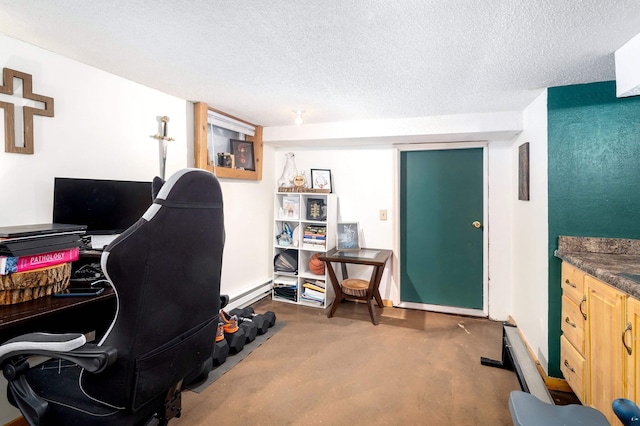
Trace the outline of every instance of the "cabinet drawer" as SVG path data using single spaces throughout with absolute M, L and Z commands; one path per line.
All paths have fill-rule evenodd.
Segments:
M 568 341 L 564 336 L 561 336 L 561 363 L 560 368 L 568 384 L 569 384 L 573 391 L 583 404 L 588 404 L 589 402 L 585 401 L 586 369 L 586 364 L 585 359 Z
M 562 296 L 562 315 L 561 328 L 563 336 L 576 348 L 578 352 L 584 355 L 585 347 L 584 343 L 585 341 L 585 321 L 584 317 L 580 311 L 580 307 L 566 296 Z
M 562 266 L 562 276 L 561 281 L 563 294 L 571 299 L 577 304 L 581 302 L 584 296 L 584 279 L 585 273 L 563 261 Z

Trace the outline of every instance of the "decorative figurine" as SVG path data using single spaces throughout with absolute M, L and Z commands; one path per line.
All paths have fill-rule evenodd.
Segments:
M 290 152 L 286 154 L 286 163 L 283 172 L 281 176 L 277 181 L 278 187 L 282 187 L 287 188 L 294 186 L 293 181 L 296 176 L 298 176 L 298 172 L 295 163 L 295 155 Z

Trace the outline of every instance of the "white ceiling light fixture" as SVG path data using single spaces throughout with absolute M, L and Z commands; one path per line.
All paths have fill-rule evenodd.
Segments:
M 298 125 L 302 125 L 304 122 L 302 115 L 305 111 L 306 110 L 293 110 L 294 113 L 296 113 L 295 124 Z

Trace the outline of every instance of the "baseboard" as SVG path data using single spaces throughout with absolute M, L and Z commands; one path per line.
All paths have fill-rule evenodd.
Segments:
M 272 285 L 272 281 L 268 281 L 244 292 L 235 295 L 231 294 L 229 295 L 230 299 L 229 302 L 225 308 L 224 307 L 225 311 L 230 311 L 236 308 L 240 307 L 244 307 L 249 305 L 271 294 Z
M 523 341 L 524 342 L 531 357 L 534 361 L 537 369 L 544 382 L 548 390 L 555 391 L 573 393 L 573 391 L 566 381 L 566 380 L 558 378 L 550 377 L 546 374 L 539 361 L 525 339 L 518 327 L 518 331 Z M 516 324 L 512 317 L 509 317 L 509 323 Z
M 536 362 L 539 371 L 544 380 L 546 385 L 549 390 L 569 393 L 573 393 L 573 391 L 565 379 L 556 378 L 547 376 L 546 374 L 538 362 Z

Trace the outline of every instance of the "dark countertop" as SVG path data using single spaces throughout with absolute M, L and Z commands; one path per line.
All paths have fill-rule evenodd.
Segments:
M 586 237 L 576 237 L 560 236 L 558 248 L 553 255 L 608 284 L 640 300 L 640 240 Z

